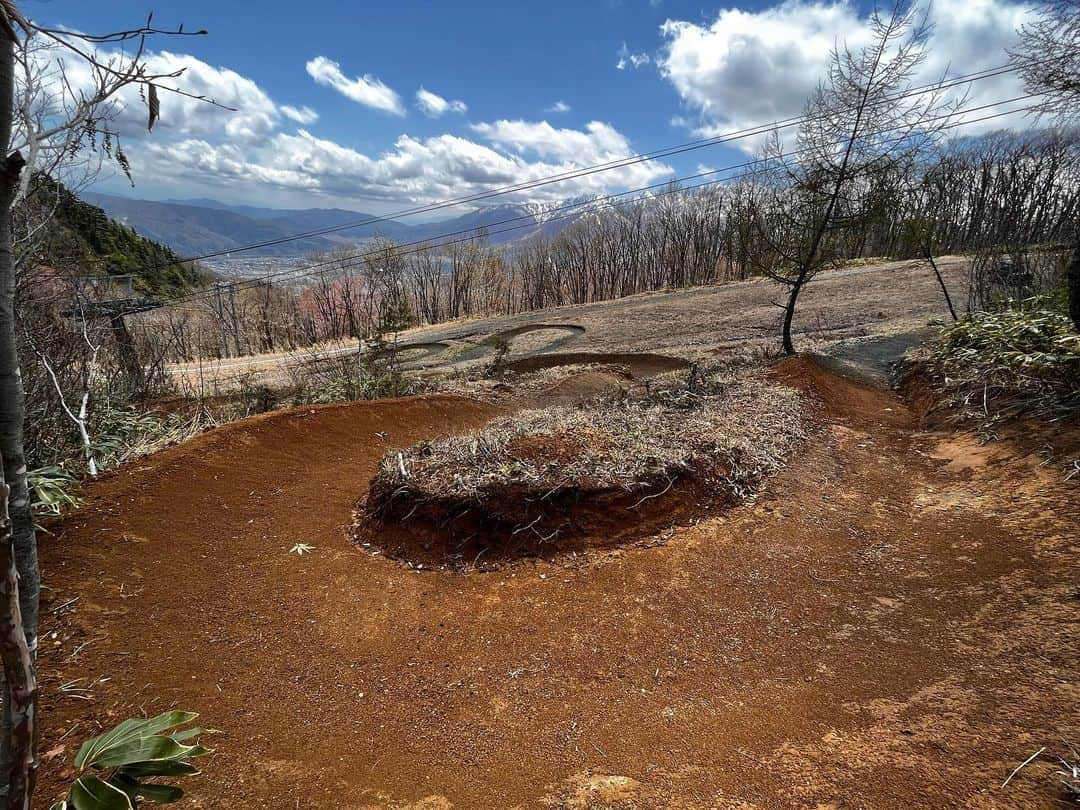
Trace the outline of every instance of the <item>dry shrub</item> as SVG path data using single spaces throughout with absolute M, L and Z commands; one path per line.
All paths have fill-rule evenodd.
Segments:
M 728 371 L 707 373 L 692 372 L 689 379 L 673 380 L 640 396 L 594 401 L 578 407 L 552 407 L 495 419 L 477 433 L 425 442 L 386 455 L 369 491 L 365 512 L 386 522 L 414 521 L 439 528 L 445 539 L 494 530 L 497 537 L 545 541 L 586 528 L 606 510 L 618 514 L 617 523 L 634 522 L 646 503 L 689 484 L 696 493 L 728 501 L 753 493 L 805 437 L 804 403 L 795 390 L 769 381 L 762 373 Z
M 1029 309 L 1012 309 L 969 316 L 944 329 L 939 338 L 905 359 L 906 375 L 921 375 L 937 394 L 937 407 L 947 411 L 951 420 L 978 423 L 987 428 L 1007 418 L 1028 414 L 1051 418 L 1080 415 L 1080 338 L 1065 315 L 1038 307 Z

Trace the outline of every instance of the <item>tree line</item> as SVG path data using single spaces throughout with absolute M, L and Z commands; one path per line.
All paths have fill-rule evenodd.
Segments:
M 403 246 L 381 237 L 360 251 L 345 249 L 312 258 L 320 269 L 303 279 L 281 281 L 272 267 L 267 279 L 214 286 L 179 304 L 129 318 L 145 361 L 184 362 L 299 349 L 327 342 L 370 339 L 391 323 L 402 325 L 433 324 L 462 318 L 517 314 L 550 307 L 597 302 L 640 293 L 786 274 L 795 264 L 780 244 L 798 237 L 785 230 L 806 219 L 808 202 L 791 185 L 777 186 L 775 173 L 758 171 L 721 183 L 683 189 L 674 185 L 658 194 L 617 205 L 596 205 L 554 235 L 542 230 L 505 245 L 494 245 L 482 229 L 470 237 Z M 1031 246 L 1056 247 L 1073 240 L 1080 208 L 1080 139 L 1076 131 L 1046 129 L 950 139 L 910 163 L 890 163 L 847 184 L 831 218 L 844 223 L 823 234 L 818 247 L 821 268 L 871 256 L 927 260 L 950 252 L 987 256 L 974 264 L 969 301 L 964 290 L 954 291 L 971 309 L 986 306 L 1008 281 L 996 273 L 1004 256 L 1032 263 Z M 1052 287 L 1057 280 L 1050 275 L 1041 286 Z

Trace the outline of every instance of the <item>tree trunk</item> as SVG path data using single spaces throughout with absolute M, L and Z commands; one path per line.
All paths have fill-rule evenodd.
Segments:
M 803 267 L 792 284 L 785 307 L 782 331 L 782 349 L 785 355 L 794 355 L 795 351 L 792 336 L 792 325 L 798 296 L 809 274 L 809 268 Z
M 4 750 L 3 775 L 7 795 L 5 805 L 10 810 L 29 810 L 37 772 L 36 743 L 37 730 L 36 715 L 36 681 L 33 655 L 26 642 L 21 613 L 15 546 L 8 507 L 10 488 L 0 480 L 0 656 L 3 660 L 5 685 L 3 746 Z
M 11 208 L 25 161 L 16 152 L 0 162 L 0 455 L 2 459 L 3 489 L 11 496 L 5 499 L 4 527 L 0 539 L 0 649 L 5 675 L 3 730 L 0 740 L 0 790 L 7 793 L 7 807 L 28 808 L 36 770 L 34 707 L 36 689 L 33 663 L 37 645 L 37 620 L 40 583 L 26 466 L 23 447 L 24 391 L 18 362 L 15 309 L 15 275 Z M 14 85 L 14 41 L 0 33 L 0 143 L 6 148 L 11 136 Z
M 927 258 L 936 277 L 943 294 L 946 303 L 952 318 L 954 322 L 958 320 L 956 312 L 947 287 L 931 251 L 927 250 Z
M 1072 256 L 1066 274 L 1067 280 L 1069 313 L 1075 329 L 1080 333 L 1080 222 L 1076 225 L 1078 231 Z
M 123 315 L 117 314 L 110 317 L 110 327 L 113 333 L 121 360 L 132 389 L 131 393 L 138 398 L 147 395 L 144 371 L 136 347 L 128 329 Z

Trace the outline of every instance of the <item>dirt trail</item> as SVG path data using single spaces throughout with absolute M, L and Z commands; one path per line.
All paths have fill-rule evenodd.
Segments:
M 1058 807 L 1050 765 L 1034 763 L 1002 790 L 1007 773 L 1041 745 L 1080 739 L 1076 573 L 1078 510 L 1075 490 L 1006 443 L 989 450 L 964 437 L 918 433 L 899 399 L 830 376 L 806 360 L 778 372 L 821 399 L 823 431 L 757 501 L 657 536 L 653 546 L 598 552 L 571 565 L 525 564 L 490 574 L 417 573 L 352 548 L 344 537 L 351 510 L 385 448 L 480 425 L 494 408 L 445 396 L 279 412 L 222 429 L 143 461 L 91 487 L 92 503 L 42 543 L 43 565 L 49 592 L 41 664 L 45 695 L 41 802 L 53 798 L 79 740 L 131 714 L 177 705 L 201 711 L 207 724 L 224 730 L 189 807 L 500 808 Z M 297 541 L 315 546 L 309 555 L 288 553 Z M 86 694 L 59 690 L 77 677 Z
M 502 316 L 420 327 L 399 335 L 400 343 L 420 345 L 448 344 L 449 348 L 408 364 L 409 369 L 446 370 L 461 364 L 491 359 L 498 339 L 510 341 L 510 360 L 557 351 L 622 353 L 655 352 L 701 361 L 714 356 L 776 347 L 780 314 L 776 301 L 781 289 L 764 279 L 759 279 L 663 292 L 643 293 L 609 301 L 557 307 L 506 317 Z M 894 261 L 822 272 L 800 297 L 800 314 L 795 323 L 796 342 L 801 351 L 820 350 L 839 341 L 885 340 L 881 347 L 893 352 L 887 341 L 894 335 L 927 328 L 928 323 L 948 316 L 938 283 L 927 265 L 919 261 Z M 231 390 L 255 372 L 264 383 L 287 383 L 286 367 L 312 355 L 338 359 L 357 350 L 353 347 L 333 345 L 302 352 L 298 356 L 267 355 L 171 367 L 178 378 L 197 391 Z M 968 281 L 968 261 L 961 257 L 942 257 L 937 262 L 955 298 L 964 294 Z M 857 353 L 865 354 L 865 346 L 856 346 Z

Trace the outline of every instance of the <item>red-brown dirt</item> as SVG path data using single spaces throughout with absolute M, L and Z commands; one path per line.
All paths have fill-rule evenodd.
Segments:
M 489 574 L 419 573 L 355 549 L 345 535 L 351 510 L 386 448 L 480 425 L 495 409 L 447 396 L 279 412 L 222 429 L 137 463 L 89 487 L 91 502 L 42 541 L 42 561 L 50 598 L 44 609 L 42 804 L 60 795 L 79 741 L 128 716 L 176 705 L 200 711 L 206 724 L 222 729 L 204 776 L 190 781 L 188 807 L 225 808 L 502 808 L 1057 807 L 1060 795 L 1049 762 L 1035 762 L 1002 788 L 1009 771 L 1041 746 L 1080 741 L 1076 568 L 1080 513 L 1075 487 L 1008 441 L 984 448 L 964 435 L 919 432 L 901 400 L 851 385 L 801 359 L 776 372 L 821 398 L 824 429 L 755 502 L 660 533 L 649 546 L 597 551 L 568 564 L 524 564 Z M 289 554 L 297 541 L 315 546 L 310 554 Z

